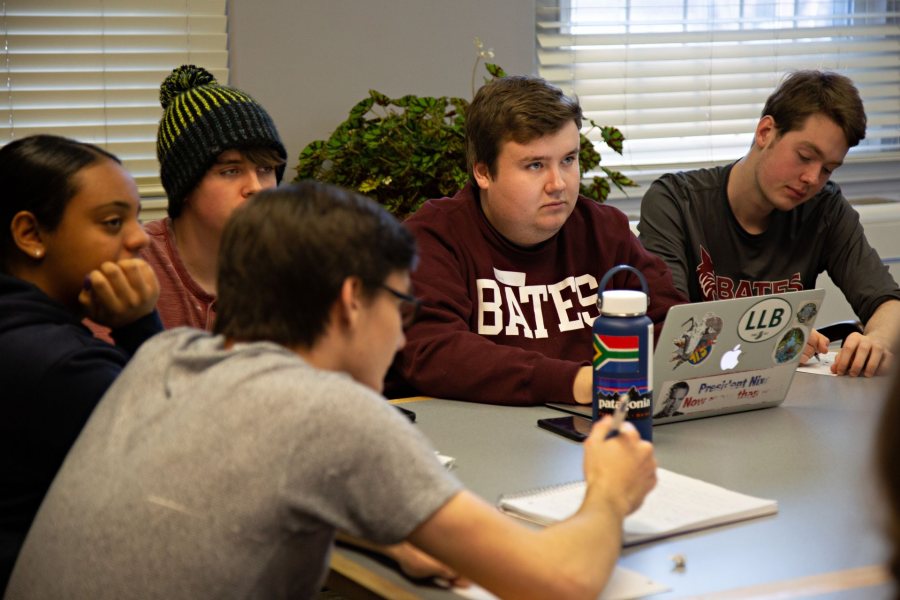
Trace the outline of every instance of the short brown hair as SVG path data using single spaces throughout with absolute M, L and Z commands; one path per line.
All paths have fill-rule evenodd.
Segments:
M 330 309 L 339 296 L 344 280 L 349 277 L 359 277 L 364 295 L 372 295 L 392 272 L 412 270 L 417 259 L 413 235 L 380 205 L 353 191 L 314 181 L 304 182 L 261 191 L 235 210 L 225 227 L 219 250 L 217 288 L 217 315 L 214 331 L 240 341 L 271 341 L 286 346 L 312 347 L 326 329 Z
M 286 164 L 285 158 L 281 155 L 279 151 L 270 147 L 251 147 L 242 149 L 240 148 L 237 149 L 245 159 L 259 167 L 266 167 L 276 169 Z
M 867 120 L 862 102 L 857 89 L 849 78 L 838 73 L 813 70 L 801 70 L 789 74 L 767 100 L 762 112 L 762 116 L 772 116 L 780 135 L 802 128 L 807 118 L 815 114 L 822 114 L 836 123 L 842 130 L 849 147 L 855 147 L 865 136 Z
M 474 177 L 473 170 L 476 163 L 484 163 L 493 177 L 496 173 L 496 163 L 502 142 L 510 140 L 520 143 L 526 143 L 543 136 L 557 132 L 567 123 L 573 121 L 580 130 L 582 119 L 582 110 L 576 98 L 567 97 L 559 88 L 538 77 L 522 76 L 508 76 L 490 81 L 480 88 L 466 112 L 467 165 L 470 179 Z

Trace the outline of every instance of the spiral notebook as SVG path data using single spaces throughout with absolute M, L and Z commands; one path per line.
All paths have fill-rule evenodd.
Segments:
M 657 471 L 657 485 L 646 497 L 641 507 L 624 520 L 624 545 L 630 545 L 777 513 L 777 501 L 747 495 L 660 468 Z M 585 481 L 579 481 L 501 497 L 498 503 L 500 511 L 544 526 L 567 519 L 577 512 L 585 496 Z

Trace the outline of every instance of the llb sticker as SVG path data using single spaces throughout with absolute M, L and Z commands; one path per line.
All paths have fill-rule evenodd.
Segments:
M 790 303 L 780 298 L 768 298 L 757 303 L 745 312 L 739 321 L 738 334 L 746 342 L 760 342 L 772 338 L 785 328 L 791 321 L 793 311 Z
M 676 348 L 671 361 L 676 363 L 674 369 L 686 362 L 692 365 L 697 365 L 703 362 L 711 353 L 712 347 L 724 325 L 724 321 L 718 316 L 711 313 L 706 313 L 701 320 L 696 320 L 692 317 L 682 324 L 683 330 L 680 337 L 672 341 Z

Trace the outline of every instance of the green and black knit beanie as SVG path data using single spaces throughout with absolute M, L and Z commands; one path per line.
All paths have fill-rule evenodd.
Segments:
M 247 94 L 239 90 L 218 84 L 214 76 L 205 69 L 191 65 L 184 65 L 175 69 L 163 82 L 160 88 L 160 102 L 164 110 L 157 135 L 157 154 L 161 167 L 161 180 L 168 197 L 168 215 L 176 219 L 182 211 L 184 199 L 200 181 L 219 155 L 226 150 L 270 147 L 286 160 L 287 154 L 272 120 L 263 107 Z M 285 168 L 284 163 L 276 170 L 279 183 Z

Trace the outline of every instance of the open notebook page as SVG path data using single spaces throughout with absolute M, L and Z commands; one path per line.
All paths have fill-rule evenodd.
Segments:
M 777 513 L 777 502 L 739 493 L 693 478 L 659 468 L 657 472 L 658 484 L 646 498 L 640 509 L 624 520 L 624 543 L 627 545 L 770 514 Z M 584 497 L 585 482 L 574 482 L 568 484 L 502 497 L 498 506 L 504 512 L 545 525 L 566 519 L 577 511 Z

